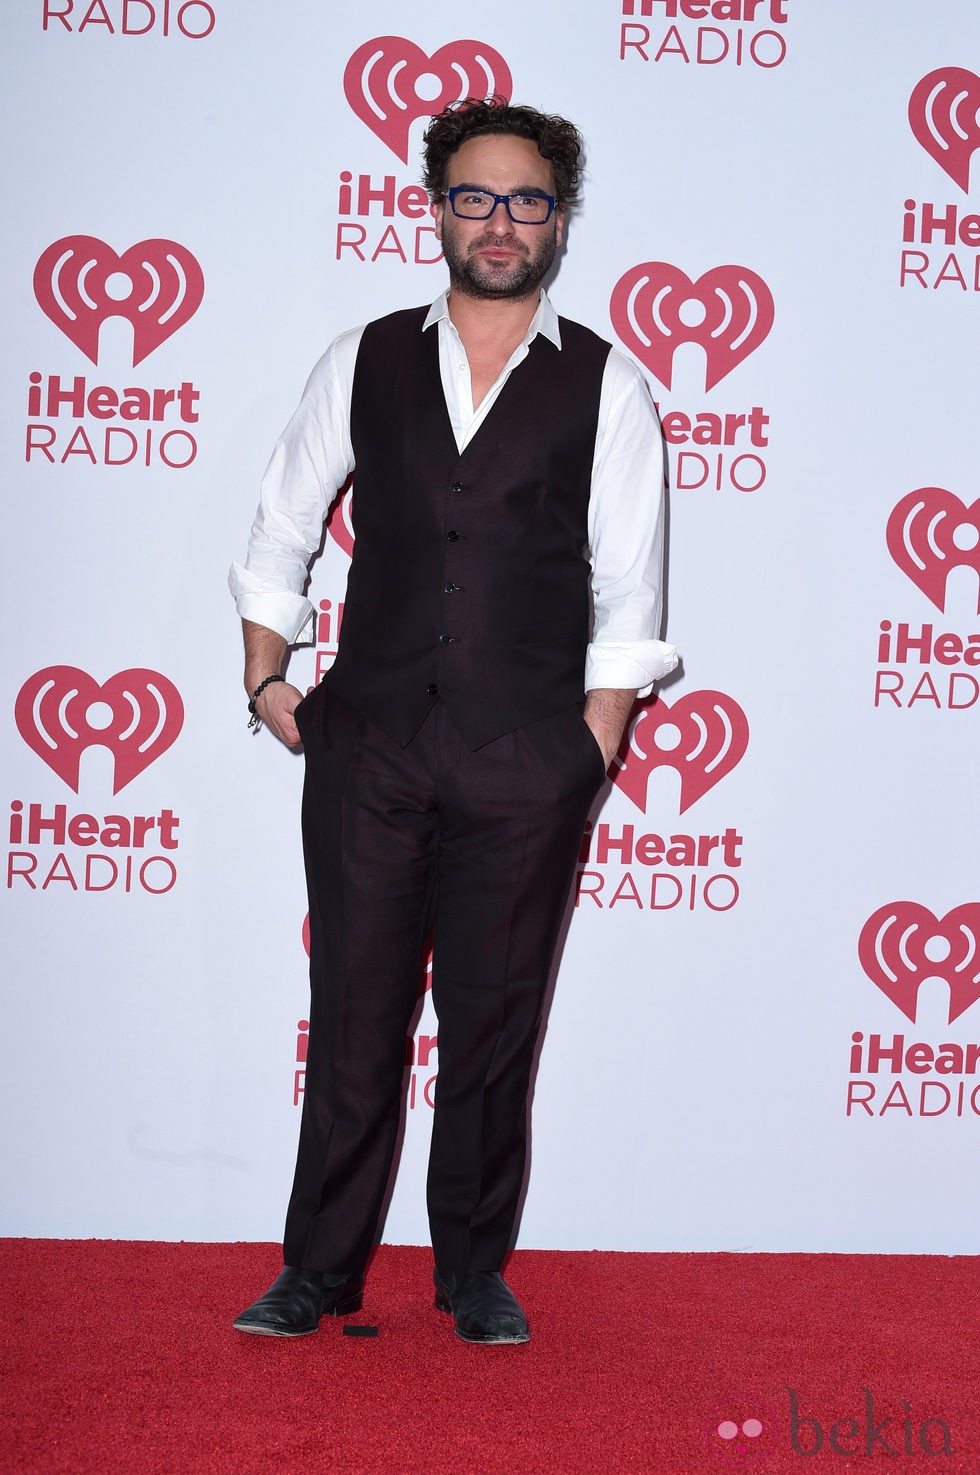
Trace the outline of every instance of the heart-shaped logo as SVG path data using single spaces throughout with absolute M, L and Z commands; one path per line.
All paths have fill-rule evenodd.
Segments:
M 680 814 L 686 810 L 736 767 L 746 751 L 749 734 L 747 719 L 739 704 L 725 694 L 714 690 L 694 691 L 677 700 L 671 708 L 661 695 L 640 710 L 627 731 L 616 762 L 615 783 L 641 811 L 646 812 L 648 781 L 652 771 L 661 766 L 671 766 L 680 774 Z
M 506 62 L 494 48 L 473 39 L 448 43 L 429 56 L 413 42 L 400 36 L 381 36 L 363 43 L 351 56 L 344 73 L 344 91 L 352 111 L 406 164 L 408 159 L 410 129 L 415 119 L 435 115 L 450 105 L 471 98 L 485 98 L 496 94 L 510 100 L 513 80 Z
M 100 327 L 108 317 L 124 317 L 133 328 L 133 364 L 134 368 L 194 315 L 204 295 L 204 276 L 194 256 L 175 241 L 155 238 L 139 242 L 120 255 L 99 239 L 80 235 L 61 238 L 46 249 L 38 259 L 33 280 L 35 295 L 43 311 L 89 360 L 97 364 Z
M 974 568 L 980 581 L 980 499 L 968 507 L 954 494 L 942 488 L 927 487 L 911 492 L 896 505 L 888 519 L 886 537 L 889 552 L 897 565 L 940 611 L 944 611 L 948 576 L 953 567 L 964 566 Z M 980 585 L 978 585 L 978 613 L 980 613 Z
M 171 746 L 181 731 L 184 713 L 182 700 L 174 684 L 158 672 L 144 669 L 123 670 L 100 686 L 88 673 L 70 666 L 51 666 L 35 673 L 23 684 L 15 703 L 15 722 L 24 741 L 65 783 L 78 793 L 81 755 L 90 746 L 101 745 L 111 750 L 115 760 L 113 794 L 117 793 Z
M 619 338 L 668 390 L 671 386 L 673 355 L 680 344 L 692 342 L 701 345 L 706 356 L 705 389 L 710 390 L 758 347 L 770 332 L 774 319 L 774 300 L 764 280 L 748 268 L 732 265 L 719 266 L 703 274 L 696 282 L 677 268 L 665 262 L 644 262 L 632 268 L 617 281 L 610 302 L 610 317 Z
M 980 143 L 980 77 L 968 70 L 958 67 L 947 67 L 928 73 L 914 88 L 909 100 L 908 117 L 914 137 L 930 156 L 964 192 L 968 192 L 971 160 Z
M 980 903 L 967 903 L 952 910 L 940 920 L 923 905 L 901 900 L 878 909 L 866 922 L 859 937 L 858 952 L 862 967 L 869 978 L 911 1022 L 915 1022 L 919 987 L 926 978 L 939 977 L 949 985 L 948 1023 L 952 1023 L 980 998 Z

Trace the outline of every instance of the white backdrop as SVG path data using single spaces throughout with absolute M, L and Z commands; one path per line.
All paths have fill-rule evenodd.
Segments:
M 444 278 L 417 185 L 422 120 L 440 101 L 493 86 L 577 121 L 589 144 L 588 188 L 552 290 L 557 306 L 632 352 L 648 371 L 672 450 L 669 630 L 684 664 L 634 726 L 632 749 L 593 819 L 536 1087 L 532 1173 L 519 1244 L 540 1247 L 972 1252 L 980 1111 L 980 906 L 978 750 L 980 627 L 975 368 L 980 235 L 980 23 L 974 0 L 594 0 L 585 8 L 502 4 L 472 23 L 446 0 L 341 9 L 304 0 L 25 0 L 4 15 L 6 171 L 0 448 L 5 470 L 4 814 L 3 1232 L 13 1235 L 278 1239 L 295 1150 L 307 990 L 298 823 L 301 761 L 245 726 L 238 629 L 224 576 L 243 551 L 264 463 L 315 359 L 338 330 L 436 295 Z M 384 1237 L 424 1242 L 423 1178 L 437 1050 L 421 1039 L 410 1077 L 404 1153 Z M 302 685 L 329 661 L 349 559 L 341 509 L 312 578 L 322 638 L 291 667 Z M 419 1036 L 438 1033 L 426 1001 Z

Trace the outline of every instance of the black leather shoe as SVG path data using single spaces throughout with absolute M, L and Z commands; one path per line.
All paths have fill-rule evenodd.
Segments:
M 362 1305 L 363 1277 L 333 1276 L 321 1272 L 286 1266 L 266 1293 L 242 1313 L 232 1325 L 240 1331 L 261 1335 L 286 1337 L 307 1335 L 316 1331 L 323 1315 L 343 1315 L 358 1311 Z
M 531 1334 L 528 1322 L 516 1299 L 498 1272 L 482 1272 L 478 1271 L 448 1272 L 435 1268 L 434 1275 L 436 1308 L 454 1315 L 456 1335 L 466 1342 L 485 1344 L 514 1344 L 528 1342 Z

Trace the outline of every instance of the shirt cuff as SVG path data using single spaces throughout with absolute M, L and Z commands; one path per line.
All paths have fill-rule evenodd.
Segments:
M 316 639 L 314 608 L 311 602 L 303 596 L 290 591 L 253 591 L 246 587 L 250 580 L 249 573 L 237 565 L 233 565 L 229 577 L 229 587 L 234 597 L 239 617 L 274 631 L 283 637 L 288 645 L 313 645 Z
M 651 693 L 653 684 L 675 669 L 679 660 L 676 647 L 659 640 L 637 640 L 639 641 L 593 643 L 589 645 L 586 658 L 585 691 L 599 688 L 629 690 L 635 689 L 639 698 Z

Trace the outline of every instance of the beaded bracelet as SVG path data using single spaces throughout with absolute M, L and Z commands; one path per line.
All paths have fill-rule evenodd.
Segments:
M 273 683 L 284 681 L 284 676 L 277 674 L 273 674 L 266 677 L 258 686 L 252 694 L 248 702 L 248 709 L 251 716 L 248 725 L 250 729 L 257 728 L 261 721 L 257 712 L 257 700 L 266 687 Z

